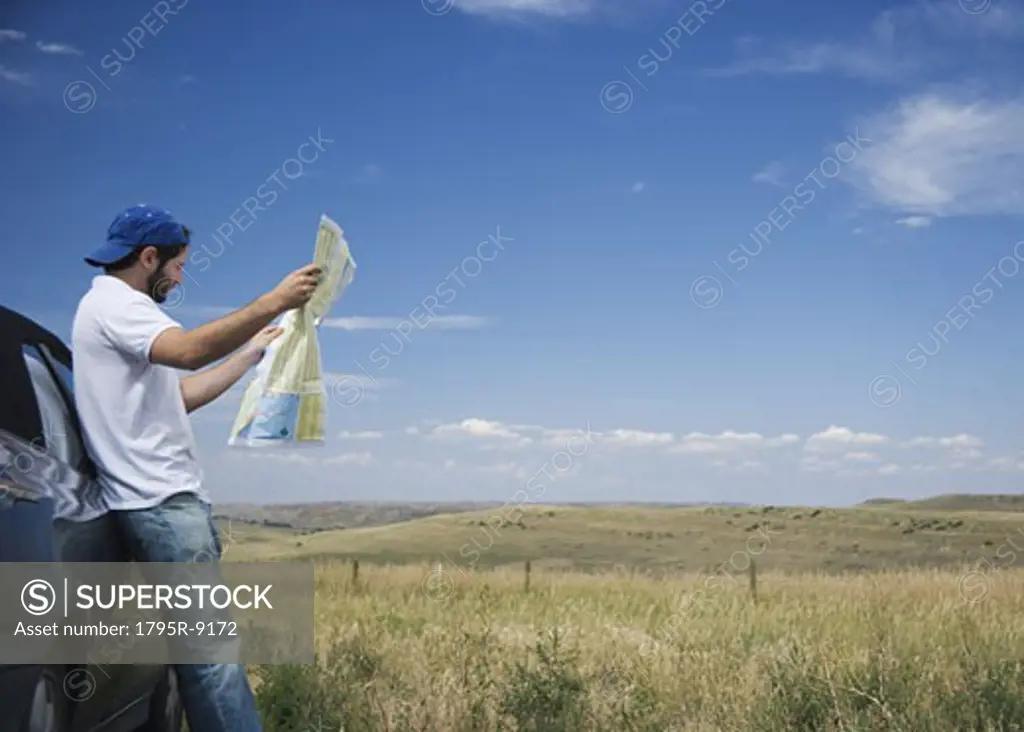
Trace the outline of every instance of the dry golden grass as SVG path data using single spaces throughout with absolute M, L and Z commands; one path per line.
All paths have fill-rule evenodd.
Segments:
M 317 565 L 316 638 L 321 660 L 316 667 L 261 667 L 254 672 L 267 730 L 435 730 L 446 732 L 509 730 L 688 730 L 826 731 L 831 730 L 1024 730 L 1024 573 L 1011 569 L 968 575 L 949 569 L 849 575 L 763 573 L 758 576 L 757 603 L 752 602 L 747 576 L 721 574 L 659 580 L 637 575 L 533 572 L 527 593 L 522 569 L 469 572 L 425 566 L 362 566 L 354 585 L 351 564 L 331 560 Z

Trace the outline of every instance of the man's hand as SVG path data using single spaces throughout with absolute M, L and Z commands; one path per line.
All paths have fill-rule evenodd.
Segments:
M 250 367 L 258 363 L 263 357 L 266 347 L 283 333 L 283 329 L 279 326 L 269 326 L 258 333 L 244 346 L 240 355 Z
M 300 307 L 306 304 L 312 296 L 320 280 L 321 270 L 318 266 L 310 264 L 292 272 L 283 279 L 268 295 L 280 308 L 281 312 Z

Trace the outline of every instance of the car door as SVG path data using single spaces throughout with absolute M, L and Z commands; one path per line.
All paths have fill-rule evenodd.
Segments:
M 7 432 L 7 440 L 28 439 L 33 452 L 7 452 L 22 456 L 21 466 L 14 460 L 8 471 L 8 486 L 19 485 L 33 494 L 22 497 L 35 500 L 39 508 L 28 513 L 35 517 L 32 531 L 22 533 L 21 546 L 34 546 L 30 557 L 50 557 L 63 562 L 130 561 L 110 514 L 105 514 L 93 466 L 86 452 L 74 406 L 71 352 L 57 338 L 37 327 L 1 328 L 0 359 L 6 364 L 0 376 L 16 379 L 27 376 L 29 389 L 22 389 L 17 398 L 5 398 L 0 414 L 0 428 L 20 429 L 20 436 Z M 85 730 L 112 716 L 152 690 L 163 672 L 163 666 L 117 664 L 115 659 L 102 659 L 74 673 L 76 694 L 80 697 L 72 706 L 73 728 Z M 16 347 L 20 352 L 24 374 L 17 375 L 9 357 Z M 18 344 L 9 343 L 9 338 L 18 338 Z

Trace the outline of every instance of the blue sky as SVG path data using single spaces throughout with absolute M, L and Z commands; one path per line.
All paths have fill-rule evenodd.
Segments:
M 112 0 L 99 6 L 20 5 L 0 15 L 0 184 L 6 265 L 0 273 L 1 299 L 67 338 L 73 311 L 93 273 L 82 261 L 119 209 L 142 202 L 168 207 L 197 232 L 186 286 L 166 306 L 187 328 L 247 302 L 311 258 L 318 216 L 326 212 L 343 226 L 360 269 L 320 335 L 332 401 L 327 447 L 257 455 L 225 446 L 240 390 L 193 415 L 214 500 L 701 500 L 843 504 L 871 497 L 1015 490 L 1023 467 L 1019 324 L 1024 243 L 1024 6 L 1004 0 L 844 3 L 632 0 L 428 0 L 397 3 L 248 3 L 244 12 L 194 0 L 143 3 Z M 425 316 L 434 296 L 445 305 Z

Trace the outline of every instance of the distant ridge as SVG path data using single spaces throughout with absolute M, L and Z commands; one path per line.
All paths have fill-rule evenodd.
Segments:
M 216 519 L 277 528 L 289 528 L 315 532 L 333 529 L 358 528 L 396 524 L 434 516 L 458 514 L 485 510 L 502 509 L 506 502 L 415 502 L 329 501 L 329 502 L 257 504 L 243 503 L 227 503 L 214 505 L 214 514 Z M 629 508 L 633 507 L 656 508 L 748 508 L 751 504 L 731 502 L 572 502 L 556 504 L 523 502 L 519 504 L 509 501 L 508 512 L 531 507 Z
M 890 506 L 898 505 L 907 509 L 920 509 L 950 511 L 999 511 L 1024 512 L 1024 495 L 1016 494 L 942 494 L 930 498 L 914 500 L 883 498 L 870 499 L 859 505 L 866 506 Z

